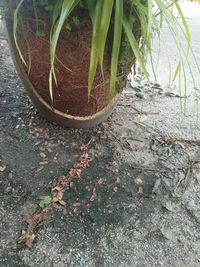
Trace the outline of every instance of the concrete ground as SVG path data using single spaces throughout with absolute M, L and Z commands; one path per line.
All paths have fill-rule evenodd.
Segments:
M 193 89 L 191 75 L 188 70 L 187 112 L 185 117 L 180 111 L 180 93 L 177 88 L 177 84 L 170 88 L 167 82 L 166 75 L 168 69 L 164 64 L 166 60 L 164 51 L 161 53 L 158 71 L 158 84 L 129 84 L 111 118 L 94 129 L 82 130 L 66 129 L 53 125 L 42 119 L 30 102 L 15 71 L 4 34 L 4 29 L 0 27 L 1 40 L 0 55 L 0 220 L 0 266 L 5 267 L 31 266 L 36 267 L 70 267 L 79 266 L 90 267 L 131 266 L 200 267 L 200 140 L 199 136 L 200 124 L 197 107 L 198 91 Z M 72 165 L 78 161 L 81 146 L 87 143 L 92 137 L 96 138 L 89 150 L 93 157 L 90 167 L 85 170 L 80 179 L 73 182 L 64 196 L 66 204 L 65 208 L 55 208 L 52 215 L 45 225 L 37 230 L 37 237 L 31 249 L 16 245 L 13 241 L 19 237 L 22 229 L 26 227 L 22 219 L 35 210 L 41 196 L 50 195 L 51 181 L 56 177 L 67 174 Z M 192 33 L 194 51 L 200 64 L 198 37 L 200 33 L 200 7 L 192 3 L 188 5 L 184 3 L 183 7 L 187 14 Z M 168 39 L 165 43 L 169 50 L 172 61 L 177 59 L 174 48 L 166 30 L 164 37 Z M 191 57 L 190 61 L 196 78 L 196 89 L 200 85 L 198 71 Z M 155 56 L 158 50 L 155 45 Z M 142 110 L 142 115 L 137 111 Z

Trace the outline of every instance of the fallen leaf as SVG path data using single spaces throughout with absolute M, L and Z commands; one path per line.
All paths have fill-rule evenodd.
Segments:
M 90 200 L 92 203 L 95 199 L 97 195 L 96 192 L 96 188 L 94 187 L 92 196 L 91 196 Z
M 26 243 L 25 243 L 28 248 L 32 248 L 33 242 L 35 240 L 35 236 L 33 233 L 32 237 L 31 235 L 29 239 L 27 239 Z
M 139 122 L 143 122 L 147 120 L 148 116 L 145 114 L 138 114 L 135 119 L 135 120 Z
M 93 159 L 92 155 L 88 154 L 89 153 L 85 153 L 80 156 L 80 160 L 81 162 L 84 161 L 88 161 L 89 162 L 93 160 Z
M 144 194 L 143 187 L 141 186 L 139 186 L 138 191 L 139 194 L 143 195 Z
M 43 166 L 48 164 L 48 161 L 43 161 L 39 163 L 39 165 L 43 165 Z
M 89 165 L 90 167 L 89 162 L 85 161 L 87 162 L 80 162 L 73 165 L 73 168 L 76 169 L 85 169 L 89 167 Z
M 60 201 L 63 197 L 63 192 L 61 191 L 60 190 L 57 194 L 57 197 Z
M 64 195 L 60 188 L 58 187 L 54 187 L 52 191 L 53 193 L 53 201 L 54 203 L 58 203 L 63 206 L 67 205 L 66 204 L 66 203 L 63 199 L 63 195 Z
M 80 213 L 80 205 L 81 207 L 80 203 L 74 203 L 73 206 L 73 212 L 77 217 Z
M 134 178 L 136 179 L 134 180 L 136 185 L 141 185 L 143 182 L 141 178 L 140 177 L 136 177 L 138 178 Z
M 82 144 L 80 148 L 81 151 L 85 151 L 88 150 L 88 145 L 86 144 Z
M 82 169 L 81 171 L 81 169 L 77 169 L 71 168 L 69 172 L 70 177 L 77 178 L 81 178 Z
M 47 206 L 43 209 L 39 209 L 34 213 L 28 216 L 27 217 L 25 220 L 28 225 L 29 229 L 33 229 L 39 226 L 45 225 L 44 224 L 50 216 L 52 211 L 52 205 L 49 205 Z
M 53 197 L 53 201 L 54 203 L 59 202 L 59 199 L 57 197 Z
M 40 154 L 40 157 L 45 158 L 46 158 L 46 156 L 42 151 Z
M 3 172 L 6 168 L 6 166 L 0 166 L 0 172 Z
M 155 183 L 153 188 L 152 193 L 153 194 L 157 192 L 161 184 L 161 178 L 158 178 Z
M 183 143 L 180 143 L 180 147 L 183 149 L 187 148 L 186 147 Z
M 44 196 L 42 200 L 41 200 L 39 204 L 40 208 L 44 209 L 42 208 L 44 208 L 51 203 L 52 199 L 50 196 Z
M 29 230 L 22 230 L 22 234 L 20 238 L 15 242 L 19 244 L 24 243 L 28 248 L 32 248 L 33 242 L 34 241 L 36 237 L 34 233 L 29 232 Z
M 98 185 L 102 185 L 105 184 L 106 180 L 104 178 L 100 178 L 97 182 Z
M 58 186 L 56 186 L 52 188 L 52 191 L 58 190 L 56 191 L 61 191 L 61 188 Z
M 114 192 L 117 192 L 118 190 L 117 186 L 116 188 L 115 186 L 113 189 Z
M 47 132 L 45 132 L 44 137 L 45 140 L 49 140 L 50 138 Z
M 117 184 L 121 183 L 121 181 L 120 177 L 117 177 L 116 179 L 116 183 L 119 183 Z
M 62 200 L 59 200 L 59 204 L 63 206 L 67 205 L 66 204 L 66 202 Z
M 37 146 L 43 141 L 39 140 L 41 141 L 37 141 L 34 145 L 35 146 Z
M 36 170 L 36 172 L 39 172 L 44 169 L 44 166 L 40 165 L 39 165 Z

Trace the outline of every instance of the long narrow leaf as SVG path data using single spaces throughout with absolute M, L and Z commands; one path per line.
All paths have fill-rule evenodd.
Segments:
M 18 44 L 17 37 L 17 31 L 18 21 L 18 17 L 19 11 L 21 7 L 24 2 L 24 0 L 21 0 L 17 6 L 16 10 L 14 12 L 13 30 L 13 34 L 16 47 L 18 51 L 20 57 L 22 61 L 25 65 L 26 66 L 27 66 L 26 62 L 22 54 Z
M 124 28 L 128 39 L 134 54 L 143 72 L 146 77 L 149 78 L 149 74 L 146 68 L 144 60 L 144 57 L 141 55 L 138 43 L 134 35 L 130 25 L 126 17 L 124 17 L 123 22 L 123 26 Z
M 175 3 L 177 9 L 180 16 L 181 16 L 183 27 L 184 25 L 185 30 L 187 43 L 188 45 L 187 54 L 189 53 L 191 42 L 191 34 L 186 20 L 181 9 L 179 4 L 177 3 Z
M 99 49 L 99 56 L 100 66 L 102 70 L 103 68 L 103 62 L 105 46 L 108 33 L 108 28 L 109 30 L 110 23 L 113 7 L 114 0 L 102 0 L 103 4 L 102 14 L 101 19 L 100 27 L 99 32 L 100 30 L 99 41 L 99 45 L 98 43 Z
M 89 12 L 91 18 L 93 23 L 94 23 L 95 15 L 96 0 L 87 0 L 87 4 Z
M 119 56 L 121 43 L 122 34 L 123 18 L 123 12 L 124 14 L 123 7 L 123 0 L 116 0 L 115 11 L 114 31 L 112 54 L 111 61 L 111 68 L 110 83 L 110 87 L 109 98 L 110 100 L 113 98 L 115 91 L 116 81 L 117 77 L 118 65 Z
M 89 68 L 88 85 L 88 98 L 90 97 L 94 80 L 98 64 L 99 55 L 98 52 L 99 32 L 99 27 L 102 14 L 102 5 L 103 1 L 101 0 L 97 0 L 95 11 L 95 17 L 93 26 L 93 30 L 92 43 L 91 49 L 90 64 Z
M 61 30 L 65 21 L 73 9 L 80 1 L 81 0 L 64 0 L 62 5 L 62 9 L 59 17 L 57 25 L 54 28 L 51 35 L 50 49 L 51 68 L 49 75 L 49 90 L 52 103 L 53 103 L 53 90 L 52 86 L 53 82 L 53 78 L 54 76 L 54 80 L 57 84 L 56 79 L 56 77 L 54 65 L 55 61 L 56 49 L 57 45 Z

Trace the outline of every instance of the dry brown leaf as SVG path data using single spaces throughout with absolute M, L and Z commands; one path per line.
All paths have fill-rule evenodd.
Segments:
M 81 151 L 85 151 L 88 150 L 88 145 L 86 144 L 82 144 L 80 148 Z
M 44 224 L 44 222 L 46 222 L 50 215 L 52 210 L 52 206 L 50 205 L 49 205 L 44 208 L 45 209 L 40 209 L 33 214 L 27 217 L 25 221 L 26 221 L 29 226 L 29 229 L 33 229 L 38 226 L 40 226 Z
M 70 177 L 77 178 L 81 178 L 82 169 L 81 171 L 81 169 L 77 169 L 71 168 L 69 172 Z
M 54 203 L 59 202 L 59 199 L 57 197 L 53 197 L 53 201 Z
M 139 186 L 138 191 L 139 194 L 143 195 L 144 194 L 143 187 L 141 186 Z
M 39 172 L 44 169 L 44 166 L 40 165 L 39 165 L 36 170 L 36 172 Z
M 62 200 L 59 200 L 59 204 L 63 206 L 67 205 L 66 204 L 66 202 Z
M 93 158 L 89 153 L 85 153 L 81 155 L 79 159 L 81 162 L 86 161 L 90 162 L 91 160 L 92 162 Z
M 89 162 L 85 161 L 87 162 L 80 162 L 73 165 L 73 168 L 76 169 L 85 169 L 89 167 L 89 165 L 90 167 Z
M 25 244 L 26 244 L 27 247 L 32 248 L 33 242 L 35 239 L 35 234 L 31 234 L 33 235 L 29 236 Z
M 58 193 L 56 195 L 59 200 L 61 200 L 63 197 L 63 192 L 62 191 L 58 191 Z
M 34 145 L 35 146 L 37 146 L 43 141 L 39 140 L 41 141 L 37 141 Z
M 53 196 L 53 201 L 54 203 L 58 202 L 62 205 L 65 205 L 65 202 L 63 200 L 63 192 L 61 191 L 55 191 L 57 192 L 53 192 L 54 198 Z
M 38 164 L 43 166 L 48 164 L 48 161 L 43 161 Z
M 56 187 L 53 187 L 52 191 L 57 191 L 55 190 L 60 191 L 61 191 L 61 188 L 58 186 L 54 186 Z
M 21 237 L 17 240 L 15 242 L 19 244 L 23 243 L 24 244 L 29 248 L 32 248 L 33 242 L 34 241 L 36 237 L 34 233 L 30 232 L 28 231 L 30 230 L 23 230 L 22 233 Z

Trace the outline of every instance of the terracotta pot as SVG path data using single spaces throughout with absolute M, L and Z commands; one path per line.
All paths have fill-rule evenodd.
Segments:
M 69 127 L 78 128 L 87 128 L 94 127 L 103 121 L 104 121 L 109 117 L 113 110 L 116 105 L 119 98 L 120 94 L 116 94 L 116 95 L 108 105 L 101 110 L 94 114 L 90 116 L 86 116 L 82 117 L 78 116 L 73 116 L 65 113 L 57 109 L 52 107 L 38 92 L 30 80 L 28 76 L 24 66 L 19 56 L 19 54 L 15 45 L 13 34 L 13 23 L 12 19 L 6 19 L 5 21 L 11 53 L 16 69 L 27 92 L 33 103 L 38 110 L 41 115 L 49 121 L 61 125 Z

